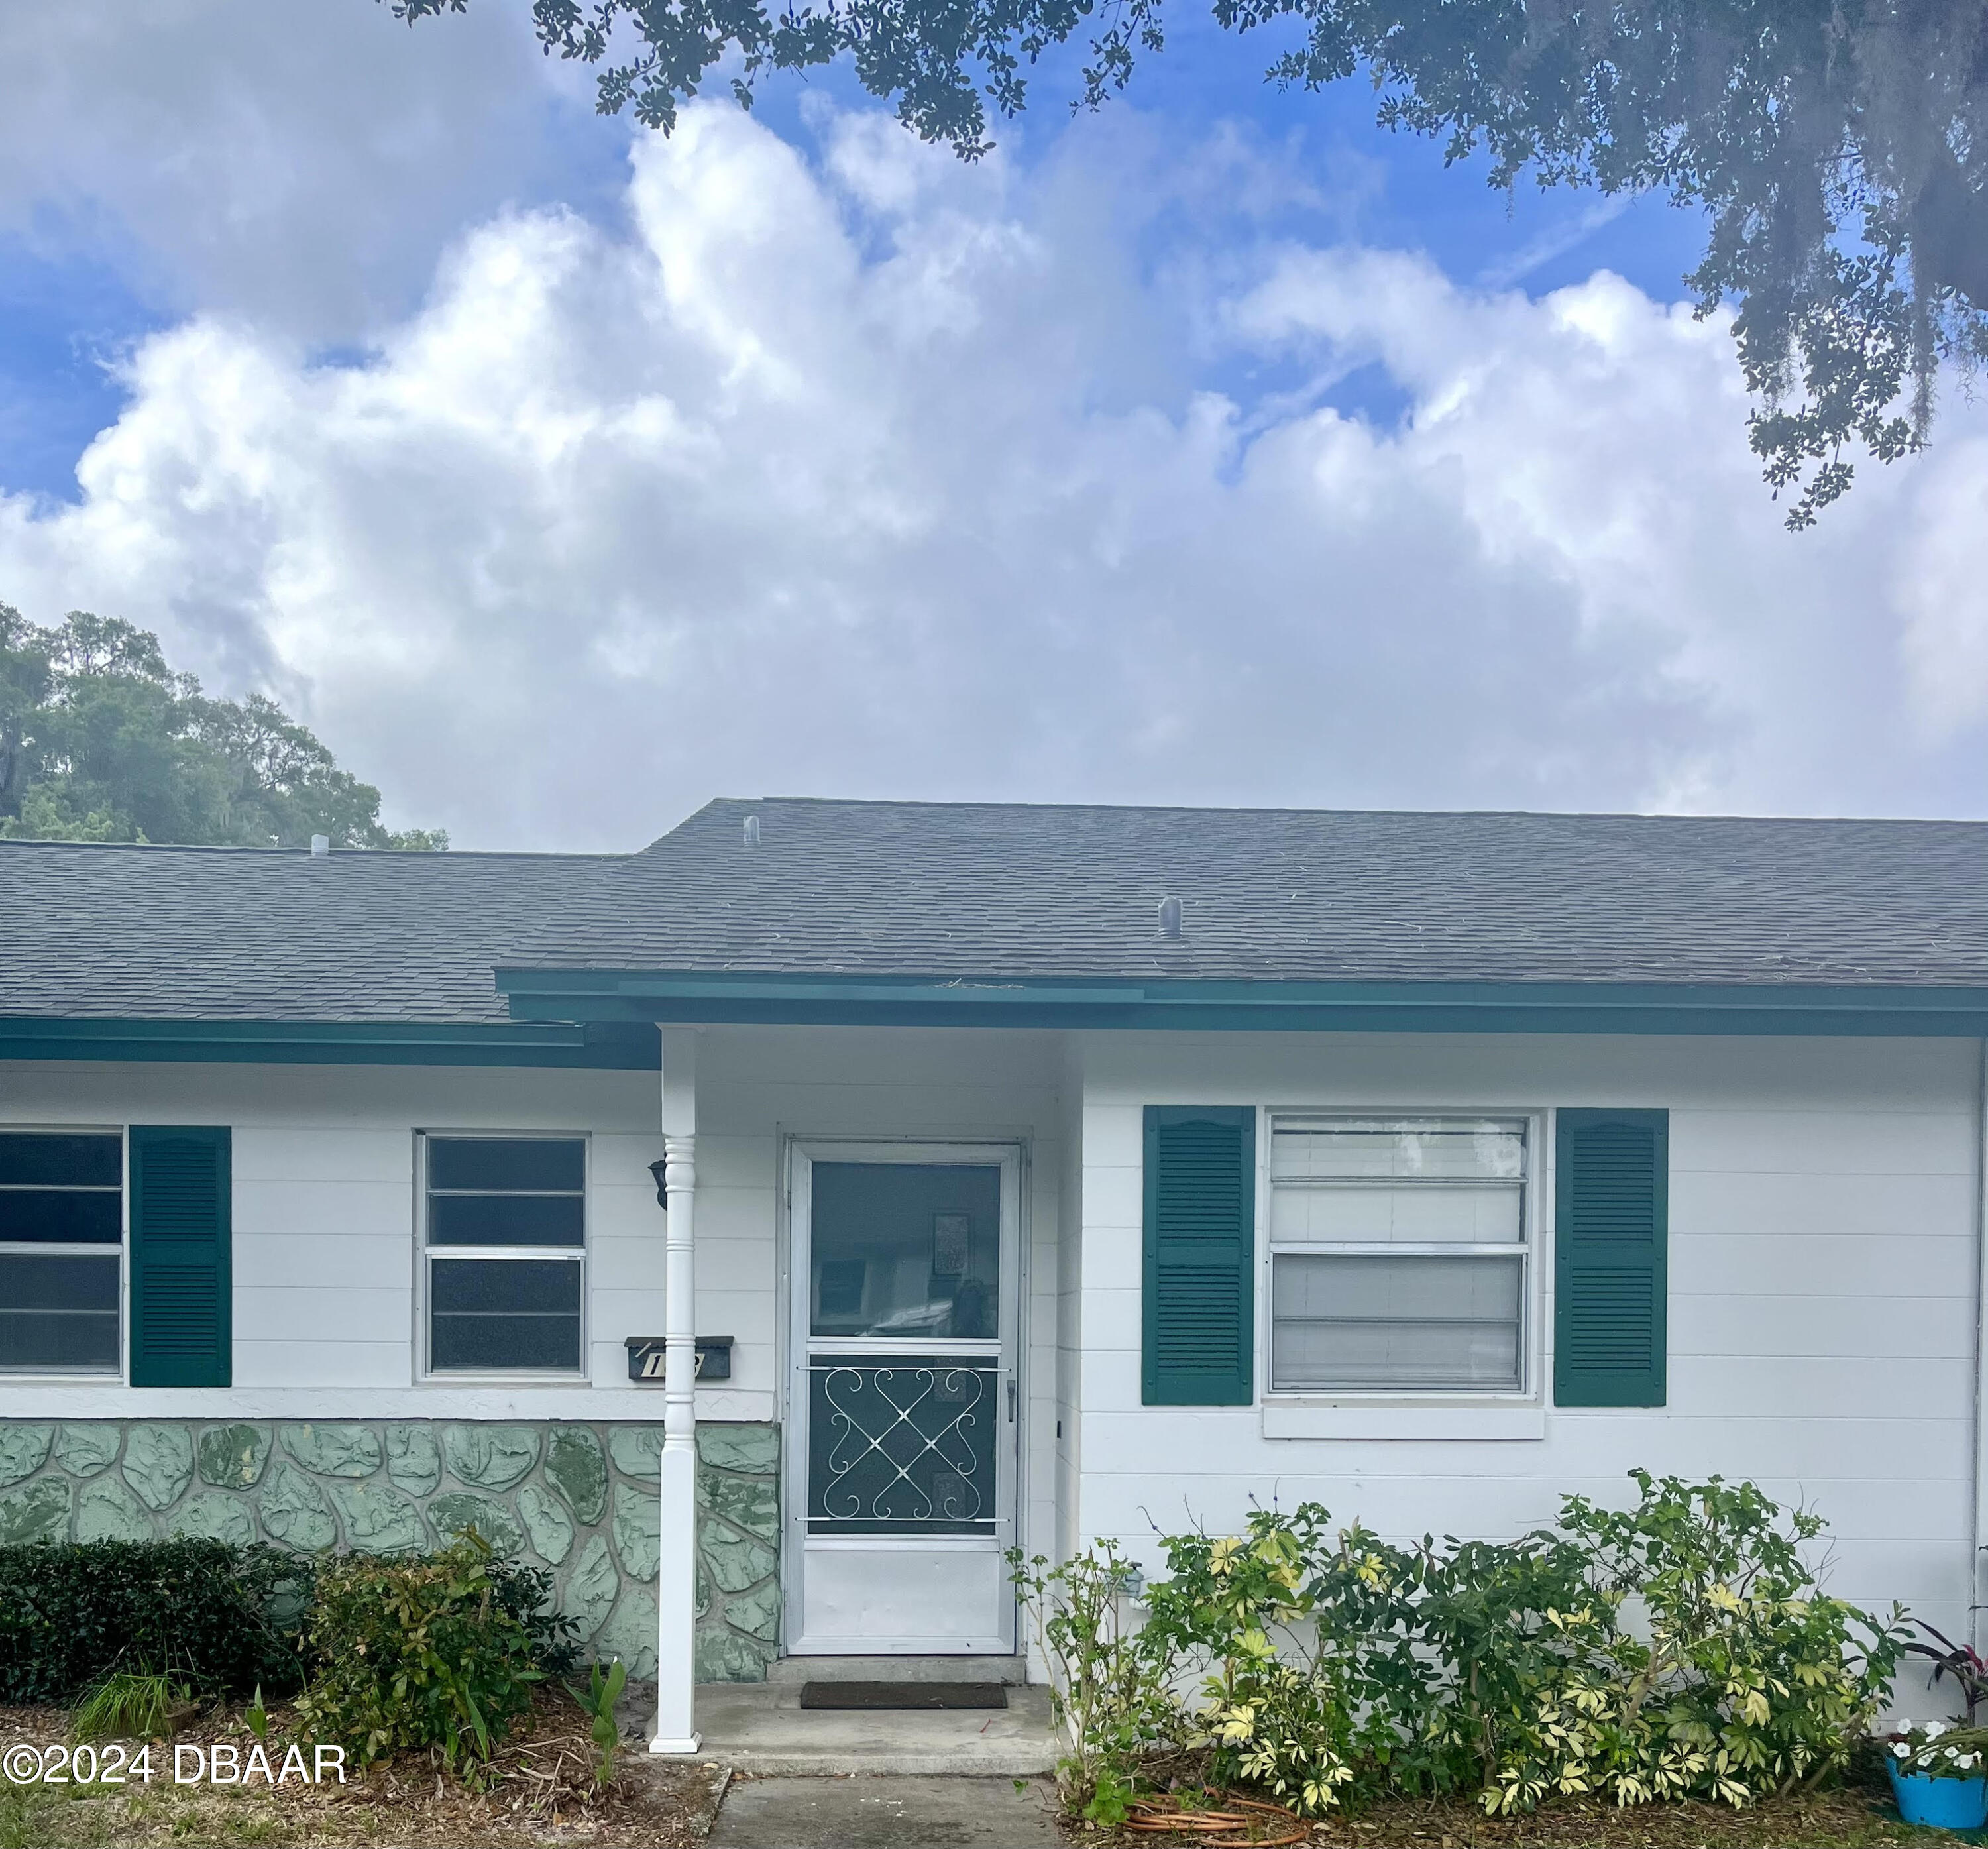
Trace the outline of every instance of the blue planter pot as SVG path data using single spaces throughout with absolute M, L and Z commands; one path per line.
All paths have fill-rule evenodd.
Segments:
M 1937 1778 L 1919 1773 L 1901 1774 L 1888 1759 L 1887 1768 L 1898 1809 L 1905 1823 L 1959 1831 L 1979 1830 L 1988 1823 L 1988 1776 L 1969 1779 Z

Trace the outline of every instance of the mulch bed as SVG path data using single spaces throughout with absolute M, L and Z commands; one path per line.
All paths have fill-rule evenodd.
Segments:
M 1842 1845 L 1954 1841 L 1939 1833 L 1909 1828 L 1861 1790 L 1840 1790 L 1763 1803 L 1744 1810 L 1704 1803 L 1656 1804 L 1623 1810 L 1609 1803 L 1570 1803 L 1545 1807 L 1528 1817 L 1490 1819 L 1475 1803 L 1458 1800 L 1431 1807 L 1401 1807 L 1389 1819 L 1340 1819 L 1314 1832 L 1314 1842 L 1337 1845 L 1412 1845 L 1419 1849 L 1676 1849 Z
M 1311 1823 L 1301 1839 L 1311 1844 L 1363 1849 L 1862 1849 L 1862 1845 L 1956 1843 L 1946 1833 L 1908 1827 L 1870 1791 L 1854 1787 L 1766 1802 L 1744 1810 L 1696 1803 L 1653 1805 L 1621 1810 L 1609 1803 L 1562 1802 L 1524 1817 L 1489 1818 L 1468 1797 L 1383 1804 L 1355 1817 L 1337 1814 Z M 1268 1814 L 1246 1829 L 1232 1822 L 1212 1830 L 1157 1834 L 1144 1820 L 1152 1812 L 1135 1814 L 1142 1827 L 1109 1831 L 1065 1826 L 1073 1842 L 1114 1849 L 1170 1849 L 1188 1844 L 1243 1849 L 1291 1837 L 1288 1825 Z M 1248 1815 L 1238 1803 L 1227 1810 L 1232 1820 Z
M 610 1785 L 598 1793 L 591 1789 L 591 1749 L 584 1715 L 563 1694 L 546 1690 L 499 1756 L 489 1791 L 472 1792 L 418 1754 L 347 1775 L 347 1783 L 175 1786 L 171 1779 L 172 1746 L 232 1743 L 245 1755 L 255 1743 L 235 1706 L 212 1709 L 183 1726 L 152 1760 L 166 1770 L 147 1786 L 20 1788 L 0 1783 L 0 1840 L 69 1849 L 188 1843 L 288 1846 L 376 1844 L 466 1849 L 546 1844 L 599 1845 L 600 1849 L 692 1849 L 705 1838 L 722 1794 L 722 1775 L 716 1766 L 651 1760 L 637 1741 L 626 1742 Z M 66 1738 L 70 1716 L 60 1709 L 0 1708 L 0 1750 L 21 1741 L 44 1746 Z M 274 1706 L 269 1711 L 270 1759 L 276 1763 L 297 1732 L 291 1710 Z

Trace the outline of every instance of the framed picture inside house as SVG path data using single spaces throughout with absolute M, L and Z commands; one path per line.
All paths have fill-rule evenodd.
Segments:
M 931 1273 L 935 1278 L 957 1278 L 964 1276 L 968 1267 L 972 1216 L 963 1212 L 936 1212 L 932 1218 Z

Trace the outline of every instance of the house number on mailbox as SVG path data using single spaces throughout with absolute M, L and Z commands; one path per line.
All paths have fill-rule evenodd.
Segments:
M 664 1337 L 629 1337 L 624 1339 L 628 1357 L 629 1377 L 634 1381 L 661 1385 L 664 1380 L 666 1347 Z M 730 1377 L 732 1337 L 702 1337 L 695 1338 L 695 1377 L 700 1381 L 724 1380 Z

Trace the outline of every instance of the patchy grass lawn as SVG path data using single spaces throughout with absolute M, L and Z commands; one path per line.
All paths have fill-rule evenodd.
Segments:
M 409 1845 L 411 1849 L 529 1849 L 536 1845 L 598 1845 L 600 1849 L 695 1849 L 708 1832 L 722 1792 L 715 1768 L 655 1761 L 631 1742 L 605 1791 L 591 1790 L 584 1717 L 569 1699 L 547 1692 L 500 1756 L 489 1793 L 471 1792 L 417 1755 L 319 1784 L 296 1777 L 234 1785 L 173 1782 L 173 1747 L 232 1746 L 246 1758 L 255 1743 L 235 1708 L 212 1711 L 151 1752 L 154 1775 L 149 1784 L 17 1784 L 0 1779 L 0 1849 L 77 1849 L 146 1845 Z M 0 1751 L 24 1743 L 46 1746 L 63 1739 L 69 1717 L 61 1710 L 0 1709 Z M 287 1709 L 271 1709 L 269 1759 L 279 1770 L 294 1721 Z

